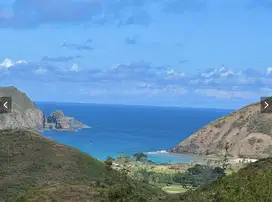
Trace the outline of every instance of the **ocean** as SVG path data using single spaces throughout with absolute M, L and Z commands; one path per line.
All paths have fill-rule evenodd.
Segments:
M 204 109 L 188 108 L 166 107 L 133 106 L 117 105 L 90 104 L 68 103 L 60 103 L 38 102 L 35 104 L 47 115 L 58 109 L 63 111 L 68 116 L 72 116 L 76 119 L 92 127 L 88 129 L 82 129 L 76 132 L 68 132 L 46 131 L 42 132 L 42 135 L 55 141 L 64 144 L 74 147 L 101 160 L 105 160 L 107 156 L 117 157 L 118 154 L 124 153 L 131 155 L 136 152 L 145 152 L 150 160 L 160 163 L 190 162 L 195 159 L 186 155 L 172 154 L 167 153 L 166 150 L 174 146 L 199 129 L 210 122 L 231 112 L 231 110 L 219 109 Z

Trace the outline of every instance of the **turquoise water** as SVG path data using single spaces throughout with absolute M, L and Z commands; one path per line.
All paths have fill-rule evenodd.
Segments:
M 58 142 L 74 147 L 99 159 L 104 160 L 108 156 L 116 157 L 119 153 L 126 153 L 130 155 L 136 152 L 146 152 L 151 160 L 162 163 L 173 162 L 191 162 L 193 159 L 183 155 L 170 154 L 165 151 L 178 143 L 208 123 L 224 115 L 228 114 L 231 110 L 205 109 L 177 108 L 157 107 L 132 106 L 114 105 L 83 104 L 64 103 L 36 103 L 47 115 L 57 109 L 63 110 L 67 116 L 72 116 L 90 126 L 92 128 L 79 130 L 78 132 L 66 132 L 44 131 L 43 135 Z

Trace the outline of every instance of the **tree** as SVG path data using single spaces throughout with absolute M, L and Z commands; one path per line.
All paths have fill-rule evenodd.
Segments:
M 190 168 L 187 169 L 188 172 L 193 175 L 198 175 L 202 173 L 203 172 L 203 168 L 200 164 L 196 164 L 194 167 Z
M 147 161 L 147 155 L 142 152 L 138 153 L 133 154 L 133 158 L 134 157 L 136 161 L 141 161 L 143 162 Z
M 225 171 L 230 164 L 228 162 L 229 159 L 227 158 L 230 156 L 229 151 L 230 146 L 229 142 L 227 142 L 224 149 L 225 149 L 225 152 L 223 161 L 223 165 L 222 166 Z
M 113 163 L 115 159 L 111 157 L 107 157 L 107 158 L 104 162 L 108 170 L 110 170 Z
M 117 158 L 117 161 L 122 164 L 127 164 L 131 159 L 132 158 L 128 155 L 124 153 L 120 154 L 119 154 Z
M 219 167 L 215 167 L 213 170 L 213 175 L 215 179 L 217 178 L 225 175 L 225 170 L 224 169 Z
M 134 202 L 145 202 L 147 201 L 144 196 L 140 194 L 135 183 L 128 177 L 128 172 L 130 171 L 124 168 L 121 170 L 120 171 L 120 175 L 121 175 L 118 182 L 111 185 L 108 190 L 108 196 L 110 201 L 119 202 L 125 202 L 129 201 Z

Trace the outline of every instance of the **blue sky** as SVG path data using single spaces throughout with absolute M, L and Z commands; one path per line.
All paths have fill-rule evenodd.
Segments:
M 259 96 L 267 96 L 272 94 L 272 61 L 271 53 L 272 41 L 272 0 L 231 0 L 227 1 L 219 0 L 79 0 L 43 0 L 0 0 L 0 86 L 13 85 L 26 92 L 34 100 L 133 104 L 189 106 L 197 107 L 236 108 L 259 100 Z

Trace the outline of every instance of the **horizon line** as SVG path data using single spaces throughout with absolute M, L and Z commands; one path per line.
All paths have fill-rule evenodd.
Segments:
M 128 106 L 134 107 L 132 106 L 139 107 L 153 107 L 170 108 L 179 108 L 196 109 L 204 109 L 221 110 L 236 110 L 239 108 L 218 108 L 206 107 L 192 106 L 188 106 L 170 105 L 158 105 L 140 104 L 133 104 L 115 103 L 107 103 L 89 102 L 74 102 L 56 101 L 43 101 L 39 100 L 33 102 L 36 103 L 51 103 L 68 104 L 82 104 L 99 105 L 107 105 L 124 106 Z

